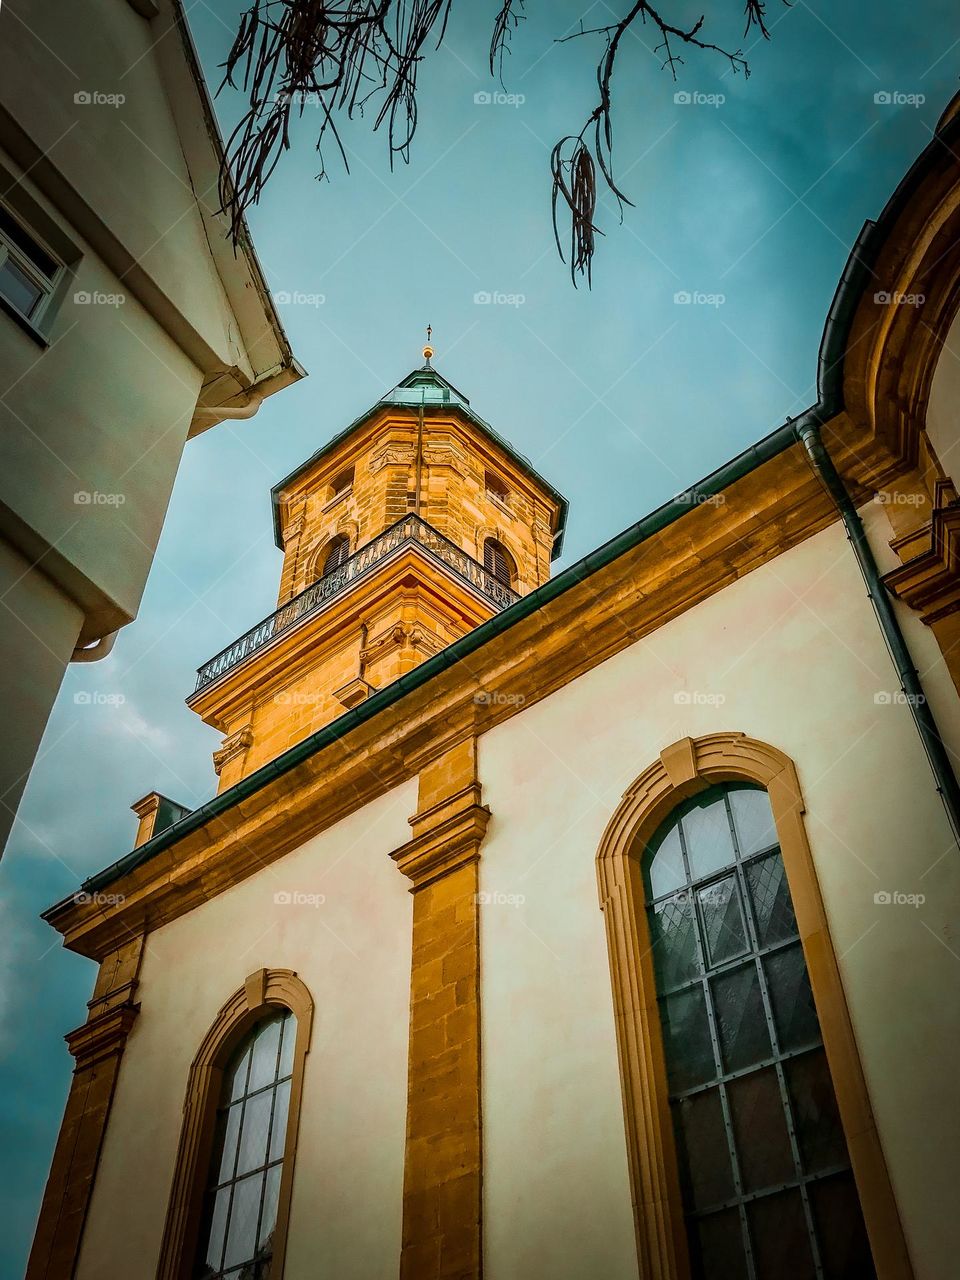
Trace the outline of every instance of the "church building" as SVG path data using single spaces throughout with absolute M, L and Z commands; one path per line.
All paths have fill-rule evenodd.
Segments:
M 441 372 L 429 344 L 418 367 L 272 489 L 272 514 L 283 561 L 275 610 L 202 666 L 188 705 L 220 734 L 217 795 L 194 812 L 155 792 L 138 801 L 136 846 L 44 915 L 68 948 L 100 963 L 86 1018 L 66 1038 L 76 1066 L 29 1262 L 28 1280 L 863 1280 L 947 1280 L 960 1257 L 960 998 L 960 574 L 960 193 L 960 98 L 876 221 L 865 224 L 835 293 L 820 348 L 816 404 L 555 577 L 568 503 Z

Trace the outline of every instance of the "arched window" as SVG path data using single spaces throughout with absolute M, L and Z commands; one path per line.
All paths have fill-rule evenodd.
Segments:
M 752 785 L 717 784 L 680 804 L 649 841 L 643 860 L 643 882 L 688 1242 L 694 1277 L 768 1280 L 813 1280 L 814 1276 L 871 1278 L 874 1271 L 768 794 Z
M 289 1010 L 282 1010 L 259 1021 L 246 1036 L 224 1068 L 194 1276 L 208 1280 L 267 1280 L 270 1276 L 282 1170 L 284 1161 L 297 1024 Z
M 512 587 L 516 580 L 516 567 L 512 557 L 505 547 L 497 539 L 487 538 L 484 542 L 484 569 L 505 586 Z
M 338 534 L 329 542 L 324 561 L 322 574 L 325 575 L 340 567 L 350 556 L 350 541 L 348 536 L 344 534 Z
M 156 1280 L 277 1280 L 282 1273 L 290 1208 L 301 1096 L 313 1018 L 313 1003 L 303 982 L 289 969 L 261 969 L 250 975 L 222 1007 L 203 1040 L 190 1069 L 180 1136 Z

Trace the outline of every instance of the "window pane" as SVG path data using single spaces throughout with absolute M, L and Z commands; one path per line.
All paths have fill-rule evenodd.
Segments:
M 250 1261 L 255 1255 L 255 1245 L 261 1196 L 264 1183 L 264 1175 L 260 1173 L 239 1182 L 235 1185 L 224 1260 L 225 1269 Z
M 222 1154 L 217 1175 L 215 1180 L 217 1184 L 232 1180 L 234 1176 L 234 1168 L 242 1107 L 242 1103 L 235 1103 L 225 1112 L 221 1112 L 218 1118 L 219 1135 L 217 1141 L 218 1148 L 222 1143 Z
M 749 864 L 746 868 L 746 875 L 753 904 L 760 946 L 768 946 L 796 935 L 797 931 L 796 921 L 781 854 L 778 852 Z
M 785 1112 L 778 1079 L 774 1068 L 770 1067 L 730 1082 L 726 1088 L 736 1141 L 743 1187 L 746 1192 L 764 1190 L 795 1179 L 797 1174 L 789 1139 Z
M 282 1044 L 280 1058 L 279 1077 L 284 1078 L 292 1074 L 297 1032 L 297 1025 L 296 1020 L 291 1014 L 282 1020 Z
M 43 291 L 17 264 L 13 259 L 7 258 L 0 266 L 0 293 L 26 317 L 30 317 L 43 295 Z
M 659 845 L 652 844 L 645 859 L 651 899 L 656 899 L 686 884 L 686 880 L 680 844 L 679 827 L 674 825 L 668 831 Z
M 801 945 L 799 943 L 766 958 L 764 963 L 782 1053 L 817 1043 L 820 1039 L 819 1026 Z
M 698 890 L 697 896 L 703 924 L 708 964 L 717 965 L 744 953 L 747 949 L 746 932 L 740 902 L 740 893 L 733 875 Z
M 202 1256 L 207 1266 L 215 1272 L 220 1268 L 224 1239 L 224 1235 L 230 1198 L 231 1188 L 227 1187 L 208 1199 L 208 1211 L 210 1215 L 206 1248 Z
M 693 905 L 690 897 L 681 892 L 673 897 L 664 900 L 653 908 L 650 916 L 651 942 L 659 989 L 666 992 L 698 975 L 700 971 L 696 953 L 696 940 Z
M 875 1270 L 852 1173 L 846 1173 L 810 1184 L 810 1196 L 820 1249 L 824 1275 L 829 1280 L 873 1280 Z
M 275 1080 L 277 1071 L 281 1024 L 280 1019 L 275 1019 L 265 1025 L 258 1035 L 254 1044 L 248 1091 L 252 1093 Z
M 234 1101 L 245 1095 L 251 1052 L 251 1046 L 248 1045 L 234 1067 L 232 1076 L 226 1081 L 227 1087 L 226 1093 L 229 1100 Z
M 47 278 L 51 278 L 55 275 L 58 264 L 33 238 L 19 222 L 0 206 L 0 230 L 34 265 L 38 267 Z
M 779 843 L 768 794 L 765 790 L 754 788 L 731 788 L 728 793 L 741 856 L 745 857 Z
M 772 1050 L 763 1008 L 758 976 L 754 962 L 714 979 L 711 985 L 718 1031 L 725 1071 L 735 1071 L 754 1064 L 771 1056 Z
M 691 875 L 694 880 L 702 878 L 733 863 L 735 855 L 724 798 L 711 791 L 706 794 L 714 798 L 696 803 L 683 816 L 682 823 Z
M 276 1092 L 270 1144 L 269 1160 L 281 1159 L 284 1152 L 290 1093 L 290 1081 L 288 1080 L 279 1086 Z
M 237 1176 L 266 1164 L 267 1145 L 273 1090 L 267 1090 L 248 1099 L 245 1104 L 241 1134 L 237 1172 Z
M 700 1253 L 701 1273 L 705 1280 L 746 1280 L 747 1272 L 739 1213 L 735 1208 L 697 1220 L 696 1225 L 696 1237 L 691 1242 Z
M 758 1280 L 813 1280 L 815 1271 L 803 1207 L 799 1191 L 793 1190 L 761 1198 L 748 1204 L 747 1211 L 752 1240 L 754 1258 Z
M 713 1079 L 716 1072 L 703 991 L 699 988 L 673 995 L 663 1000 L 661 1006 L 670 1092 L 682 1091 Z
M 785 1069 L 793 1107 L 798 1141 L 805 1172 L 813 1173 L 848 1164 L 848 1157 L 845 1139 L 824 1051 L 819 1049 L 786 1062 Z
M 259 1233 L 259 1246 L 262 1251 L 268 1243 L 272 1243 L 272 1238 L 276 1222 L 282 1165 L 277 1164 L 267 1172 L 265 1195 Z
M 704 1209 L 726 1201 L 734 1194 L 732 1170 L 723 1119 L 719 1089 L 714 1088 L 677 1102 L 672 1105 L 681 1173 L 689 1200 L 695 1209 Z

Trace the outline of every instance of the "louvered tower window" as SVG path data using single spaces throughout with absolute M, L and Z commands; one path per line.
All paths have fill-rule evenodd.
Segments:
M 684 803 L 657 832 L 644 858 L 644 878 L 669 1090 L 693 1274 L 703 1280 L 865 1280 L 875 1275 L 767 792 L 754 786 L 716 786 Z
M 486 571 L 507 587 L 512 587 L 516 577 L 516 570 L 514 562 L 506 548 L 496 539 L 489 538 L 484 541 L 484 566 Z
M 334 537 L 330 542 L 324 562 L 323 576 L 338 568 L 350 557 L 350 542 L 347 535 L 340 534 Z

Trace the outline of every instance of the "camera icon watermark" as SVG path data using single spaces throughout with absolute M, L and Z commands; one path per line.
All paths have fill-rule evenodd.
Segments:
M 474 305 L 501 305 L 517 307 L 523 306 L 526 300 L 526 294 L 498 291 L 490 291 L 482 290 L 474 293 L 473 298 Z
M 526 101 L 526 96 L 521 93 L 508 93 L 501 91 L 479 91 L 474 93 L 473 98 L 474 105 L 485 106 L 506 106 L 517 108 L 523 106 Z
M 872 97 L 875 105 L 910 106 L 916 108 L 925 104 L 926 96 L 921 93 L 908 93 L 897 90 L 876 91 Z
M 123 105 L 127 100 L 125 95 L 121 93 L 106 93 L 96 90 L 80 90 L 73 93 L 73 102 L 77 105 L 107 106 L 117 108 Z
M 705 106 L 718 108 L 726 102 L 726 96 L 721 93 L 704 93 L 700 91 L 689 91 L 681 90 L 674 93 L 673 100 L 675 105 Z
M 877 891 L 873 896 L 874 905 L 905 905 L 917 908 L 925 904 L 926 898 L 924 894 L 912 893 L 907 893 L 897 890 L 892 891 Z
M 274 893 L 273 902 L 277 905 L 308 906 L 316 908 L 323 905 L 326 901 L 325 894 L 305 892 L 298 890 L 281 890 Z

